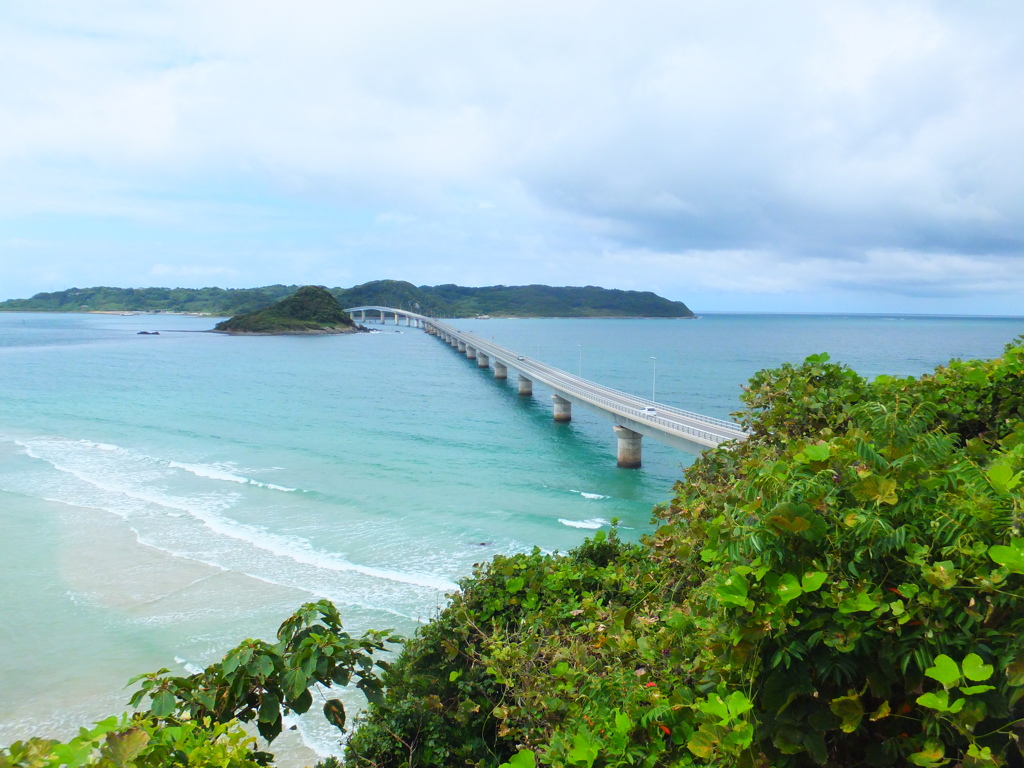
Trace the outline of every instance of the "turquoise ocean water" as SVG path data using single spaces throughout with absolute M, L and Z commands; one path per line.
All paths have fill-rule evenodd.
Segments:
M 214 319 L 169 316 L 0 314 L 0 744 L 31 735 L 69 735 L 77 726 L 122 708 L 130 675 L 163 667 L 182 672 L 209 663 L 246 636 L 271 637 L 279 622 L 301 603 L 322 595 L 337 602 L 351 630 L 390 627 L 406 634 L 438 611 L 457 580 L 494 554 L 539 548 L 565 551 L 616 516 L 632 537 L 647 531 L 651 506 L 666 499 L 692 457 L 645 439 L 642 470 L 617 470 L 611 424 L 578 408 L 570 425 L 552 423 L 550 393 L 538 386 L 532 399 L 517 396 L 514 375 L 504 383 L 420 330 L 388 325 L 379 333 L 348 336 L 239 338 L 206 333 Z M 1023 319 L 709 314 L 697 320 L 458 320 L 456 326 L 610 386 L 702 413 L 723 418 L 738 409 L 740 386 L 756 370 L 824 351 L 864 374 L 920 374 L 953 357 L 992 357 L 1024 329 Z M 286 764 L 305 765 L 337 746 L 333 731 L 311 719 L 283 740 Z

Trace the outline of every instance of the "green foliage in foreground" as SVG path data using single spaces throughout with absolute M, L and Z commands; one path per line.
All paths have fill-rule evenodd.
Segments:
M 470 765 L 530 768 L 536 764 L 556 766 L 992 766 L 1024 764 L 1024 444 L 1024 345 L 1019 340 L 995 361 L 954 362 L 921 379 L 880 377 L 871 383 L 823 355 L 756 375 L 744 396 L 746 410 L 737 416 L 753 435 L 744 443 L 706 452 L 688 471 L 672 502 L 657 511 L 657 531 L 637 547 L 600 534 L 567 557 L 534 553 L 496 559 L 475 571 L 439 618 L 421 630 L 385 674 L 385 699 L 371 706 L 347 745 L 347 764 L 369 768 Z
M 166 766 L 190 766 L 194 768 L 247 768 L 272 764 L 273 755 L 256 750 L 256 741 L 241 724 L 255 722 L 256 730 L 269 744 L 283 731 L 283 716 L 291 712 L 302 714 L 314 705 L 312 687 L 355 684 L 370 701 L 379 700 L 381 688 L 376 669 L 386 669 L 386 662 L 373 657 L 389 643 L 401 640 L 373 630 L 356 639 L 343 631 L 339 612 L 330 602 L 323 600 L 303 606 L 280 626 L 275 644 L 249 638 L 202 672 L 185 677 L 170 675 L 166 669 L 132 679 L 142 683 L 131 699 L 132 706 L 149 705 L 130 716 L 108 718 L 65 743 L 36 737 L 0 750 L 0 768 L 162 768 Z M 347 716 L 340 699 L 325 698 L 321 707 L 328 720 L 341 730 Z
M 334 332 L 351 332 L 355 330 L 354 322 L 328 290 L 321 286 L 304 286 L 290 296 L 264 309 L 235 316 L 216 325 L 215 330 L 236 333 L 303 333 L 329 331 Z

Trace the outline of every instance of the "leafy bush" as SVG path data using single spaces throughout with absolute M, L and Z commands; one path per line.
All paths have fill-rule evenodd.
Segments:
M 246 733 L 236 721 L 227 723 L 187 722 L 172 725 L 152 717 L 121 718 L 111 717 L 88 729 L 83 728 L 78 735 L 67 743 L 37 738 L 15 743 L 5 750 L 0 750 L 0 768 L 170 768 L 174 766 L 186 766 L 228 768 L 257 768 L 265 763 L 253 759 L 255 740 Z
M 190 766 L 194 768 L 251 768 L 272 763 L 273 755 L 255 750 L 256 738 L 250 737 L 241 724 L 255 720 L 258 732 L 270 743 L 282 732 L 282 714 L 307 712 L 314 701 L 309 687 L 355 684 L 371 702 L 380 698 L 380 683 L 374 668 L 386 669 L 386 662 L 372 658 L 390 642 L 401 641 L 385 632 L 371 631 L 356 639 L 343 631 L 340 614 L 328 600 L 303 605 L 279 627 L 276 645 L 249 638 L 204 671 L 187 677 L 171 676 L 166 669 L 132 678 L 141 685 L 130 701 L 134 707 L 148 701 L 150 708 L 132 716 L 110 717 L 66 743 L 36 737 L 0 750 L 0 768 L 160 768 L 164 766 Z M 326 699 L 322 710 L 329 721 L 342 730 L 347 716 L 340 700 Z
M 747 442 L 706 452 L 687 472 L 671 503 L 656 511 L 659 528 L 638 547 L 599 535 L 567 557 L 532 554 L 497 559 L 477 570 L 442 615 L 418 634 L 385 676 L 385 700 L 371 707 L 349 742 L 346 762 L 361 766 L 505 765 L 600 766 L 1020 765 L 1024 707 L 1024 445 L 1024 347 L 1018 340 L 997 360 L 952 363 L 921 379 L 880 377 L 871 383 L 821 354 L 753 377 L 739 418 L 753 433 Z

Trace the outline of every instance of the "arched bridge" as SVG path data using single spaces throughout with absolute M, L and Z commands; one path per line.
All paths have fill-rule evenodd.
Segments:
M 376 315 L 384 324 L 390 316 L 396 326 L 402 321 L 405 325 L 420 328 L 450 345 L 482 368 L 492 367 L 496 379 L 507 379 L 509 368 L 517 372 L 519 395 L 532 396 L 535 381 L 553 390 L 554 416 L 555 421 L 571 421 L 572 405 L 577 404 L 611 421 L 618 441 L 618 466 L 623 467 L 641 466 L 642 438 L 646 436 L 689 452 L 699 451 L 726 442 L 746 439 L 746 433 L 735 423 L 687 411 L 603 386 L 458 329 L 452 325 L 411 311 L 381 306 L 361 306 L 345 310 L 363 322 Z

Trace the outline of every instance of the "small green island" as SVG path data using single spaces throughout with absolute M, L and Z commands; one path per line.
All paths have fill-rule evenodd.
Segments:
M 260 310 L 239 314 L 215 325 L 214 332 L 240 335 L 295 335 L 338 334 L 358 332 L 359 328 L 327 288 L 320 286 L 304 286 L 286 298 Z

